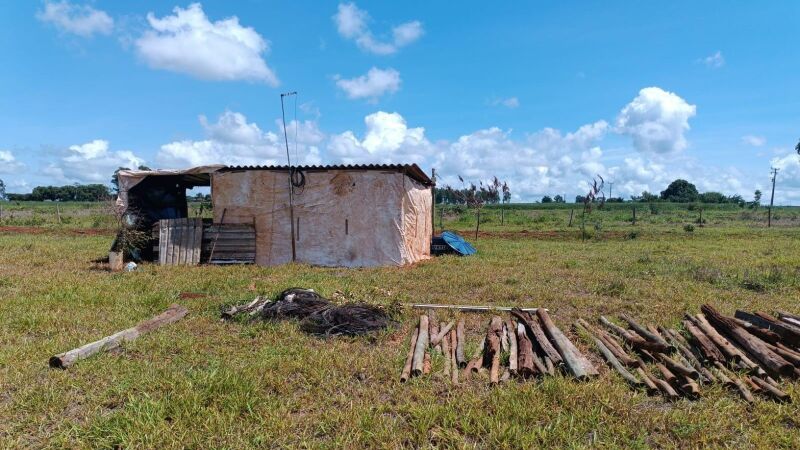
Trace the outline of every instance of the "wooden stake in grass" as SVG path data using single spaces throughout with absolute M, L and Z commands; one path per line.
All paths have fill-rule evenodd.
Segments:
M 511 314 L 515 317 L 525 326 L 532 337 L 532 342 L 534 346 L 534 353 L 537 347 L 546 356 L 550 359 L 552 363 L 557 365 L 562 363 L 563 359 L 556 349 L 552 346 L 540 324 L 538 318 L 518 309 L 512 309 Z
M 429 320 L 427 315 L 421 315 L 419 323 L 419 332 L 416 343 L 412 364 L 412 370 L 411 372 L 412 376 L 420 376 L 423 372 L 424 358 L 428 345 L 429 338 L 428 331 Z
M 534 356 L 532 344 L 528 337 L 524 326 L 520 323 L 517 327 L 518 354 L 517 369 L 518 373 L 523 377 L 534 376 L 540 372 L 534 364 Z
M 543 328 L 555 347 L 557 348 L 565 363 L 574 376 L 580 380 L 586 380 L 599 374 L 595 367 L 591 363 L 554 324 L 547 313 L 544 309 L 539 309 L 537 313 Z
M 419 331 L 419 327 L 415 326 L 411 334 L 411 338 L 409 342 L 409 349 L 404 367 L 401 373 L 400 382 L 406 382 L 410 377 L 412 367 L 412 363 L 415 352 L 416 342 L 418 337 Z
M 142 335 L 159 328 L 177 321 L 188 315 L 188 311 L 185 307 L 175 304 L 173 304 L 164 312 L 146 321 L 142 322 L 131 328 L 121 331 L 97 341 L 90 343 L 78 348 L 54 356 L 49 359 L 49 366 L 53 368 L 58 368 L 65 369 L 69 367 L 79 360 L 87 358 L 92 355 L 103 351 L 107 351 L 118 347 L 125 342 L 133 341 Z

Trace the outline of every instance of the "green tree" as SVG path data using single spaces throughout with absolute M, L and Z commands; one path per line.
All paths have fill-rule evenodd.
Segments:
M 560 195 L 555 195 L 553 199 L 554 202 L 557 203 L 565 203 L 565 199 Z
M 798 143 L 795 148 L 795 149 L 800 156 L 800 140 L 799 138 Z
M 699 195 L 696 186 L 683 179 L 678 179 L 669 184 L 668 188 L 660 193 L 660 199 L 675 202 L 680 202 L 684 203 L 698 201 Z
M 112 176 L 111 180 L 111 184 L 113 188 L 112 192 L 116 194 L 119 190 L 119 172 L 122 170 L 131 170 L 126 167 L 120 167 L 115 170 Z M 152 169 L 145 165 L 139 165 L 137 169 L 138 170 L 148 171 Z
M 762 192 L 759 190 L 755 190 L 754 194 L 754 198 L 752 203 L 750 205 L 751 208 L 756 209 L 760 206 L 761 196 L 762 198 Z
M 553 201 L 553 200 L 550 196 L 544 195 L 541 201 L 541 203 L 552 203 Z

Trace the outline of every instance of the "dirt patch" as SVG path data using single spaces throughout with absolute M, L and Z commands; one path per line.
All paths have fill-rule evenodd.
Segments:
M 103 229 L 61 229 L 41 227 L 6 226 L 0 226 L 0 233 L 40 234 L 70 235 L 73 236 L 110 236 L 114 234 L 113 230 Z

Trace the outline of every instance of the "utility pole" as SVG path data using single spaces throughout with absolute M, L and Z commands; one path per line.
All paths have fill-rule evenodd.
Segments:
M 779 170 L 778 168 L 771 168 L 772 182 L 772 188 L 770 202 L 770 206 L 768 212 L 768 227 L 771 227 L 771 221 L 772 211 L 774 199 L 775 186 L 777 174 Z
M 613 198 L 612 191 L 614 182 L 609 182 L 609 198 Z

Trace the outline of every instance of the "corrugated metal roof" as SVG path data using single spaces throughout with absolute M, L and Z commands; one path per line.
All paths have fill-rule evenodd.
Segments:
M 359 170 L 396 171 L 404 173 L 413 179 L 428 186 L 432 185 L 433 183 L 429 176 L 416 164 L 340 164 L 338 165 L 314 165 L 292 166 L 292 168 L 303 171 L 351 170 Z M 227 166 L 220 171 L 247 170 L 267 170 L 286 171 L 291 167 L 284 165 L 273 165 L 269 166 Z

